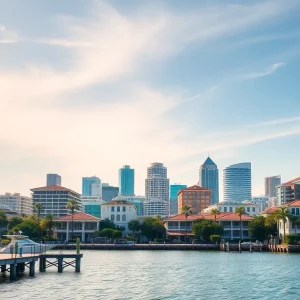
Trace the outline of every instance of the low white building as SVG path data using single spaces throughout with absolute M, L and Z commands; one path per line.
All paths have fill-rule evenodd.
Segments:
M 11 210 L 15 211 L 19 214 L 24 214 L 28 215 L 32 214 L 33 210 L 32 198 L 30 197 L 20 195 L 20 193 L 5 193 L 4 195 L 0 195 L 0 204 L 7 205 Z
M 244 207 L 245 209 L 245 213 L 251 216 L 254 216 L 259 214 L 263 209 L 261 205 L 259 204 L 253 204 L 252 202 L 248 201 L 239 202 L 237 201 L 223 201 L 225 202 L 220 202 L 215 204 L 208 207 L 203 210 L 204 213 L 208 213 L 213 209 L 217 208 L 218 209 L 220 213 L 235 213 L 236 208 L 239 207 Z
M 91 215 L 81 212 L 73 214 L 73 223 L 72 220 L 72 215 L 67 215 L 53 221 L 54 223 L 54 236 L 60 241 L 67 241 L 72 239 L 72 222 L 73 224 L 73 238 L 80 238 L 81 242 L 90 242 L 93 238 L 97 237 L 97 233 L 95 231 L 99 230 L 99 226 L 100 218 L 95 217 Z
M 102 220 L 107 219 L 111 220 L 116 226 L 124 227 L 123 236 L 131 232 L 128 229 L 128 223 L 130 220 L 137 219 L 137 210 L 136 206 L 132 203 L 125 199 L 125 197 L 119 196 L 110 201 L 105 203 L 101 205 L 101 218 Z

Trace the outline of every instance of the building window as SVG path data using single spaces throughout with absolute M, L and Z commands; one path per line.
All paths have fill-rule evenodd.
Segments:
M 122 221 L 126 221 L 126 215 L 124 213 L 122 216 Z
M 232 207 L 229 208 L 231 213 L 232 211 L 233 213 L 233 208 Z
M 114 212 L 115 211 L 115 207 L 112 206 L 111 208 L 111 212 Z
M 111 218 L 112 223 L 114 220 L 114 215 L 112 213 Z
M 224 207 L 224 212 L 227 212 L 227 207 Z
M 250 212 L 250 207 L 247 207 L 247 212 Z
M 117 212 L 120 212 L 120 207 L 118 205 L 117 210 Z
M 295 208 L 292 208 L 292 214 L 295 215 Z
M 255 207 L 253 207 L 252 210 L 252 212 L 255 212 Z
M 120 215 L 118 213 L 116 220 L 119 221 L 120 221 Z
M 122 209 L 123 212 L 126 212 L 126 206 L 123 206 Z
M 299 208 L 296 208 L 296 215 L 299 215 Z

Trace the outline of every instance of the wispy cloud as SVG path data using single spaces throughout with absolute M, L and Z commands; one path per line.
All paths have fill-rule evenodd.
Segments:
M 288 123 L 300 121 L 300 116 L 295 116 L 297 117 L 285 118 L 263 122 L 256 124 L 255 124 L 248 126 L 253 128 L 255 127 L 259 127 L 275 125 L 283 124 Z
M 17 33 L 7 29 L 5 26 L 1 25 L 0 26 L 0 44 L 9 44 L 18 42 L 20 40 L 17 34 Z

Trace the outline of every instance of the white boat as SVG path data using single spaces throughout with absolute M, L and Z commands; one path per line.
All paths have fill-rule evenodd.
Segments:
M 11 253 L 15 253 L 15 249 L 16 241 L 18 244 L 18 254 L 20 254 L 20 250 L 22 254 L 33 254 L 37 253 L 37 254 L 46 252 L 55 246 L 54 244 L 42 244 L 36 243 L 31 240 L 30 240 L 28 236 L 20 235 L 4 235 L 8 238 L 12 240 L 11 241 L 6 247 L 1 248 L 0 253 Z M 22 248 L 22 250 L 19 249 Z

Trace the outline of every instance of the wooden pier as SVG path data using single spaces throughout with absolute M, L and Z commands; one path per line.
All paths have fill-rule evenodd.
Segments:
M 54 254 L 50 253 L 52 254 L 41 254 L 39 257 L 39 271 L 41 272 L 45 272 L 47 268 L 51 267 L 52 266 L 57 267 L 58 273 L 62 273 L 64 268 L 65 268 L 69 266 L 75 268 L 75 272 L 80 272 L 81 263 L 81 259 L 83 256 L 83 254 Z
M 10 273 L 10 280 L 12 281 L 16 280 L 18 275 L 25 272 L 26 266 L 29 270 L 29 276 L 32 277 L 35 275 L 35 262 L 38 261 L 39 255 L 26 254 L 22 255 L 10 254 L 0 254 L 0 269 L 1 273 L 8 272 Z

